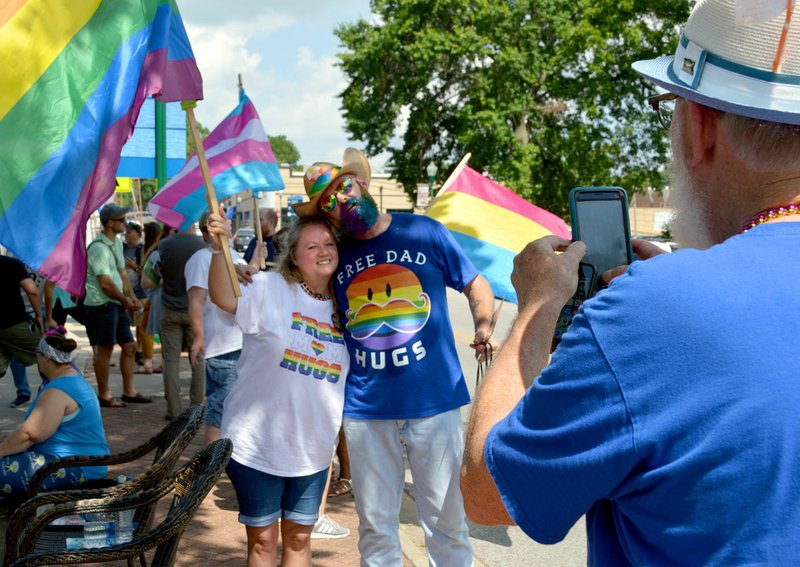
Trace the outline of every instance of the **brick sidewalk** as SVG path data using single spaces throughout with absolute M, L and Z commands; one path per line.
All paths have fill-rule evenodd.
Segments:
M 238 508 L 233 487 L 224 474 L 217 485 L 203 502 L 182 538 L 177 557 L 176 565 L 242 565 L 245 561 L 246 540 L 244 527 L 237 521 Z M 142 443 L 162 427 L 166 404 L 162 397 L 151 404 L 133 405 L 120 409 L 102 408 L 103 418 L 110 447 L 115 452 L 130 449 Z M 324 567 L 359 565 L 359 555 L 357 549 L 357 520 L 352 495 L 329 499 L 327 512 L 342 525 L 351 529 L 351 536 L 336 540 L 315 540 L 312 544 L 314 565 Z M 204 432 L 201 431 L 186 451 L 182 463 L 204 446 Z M 127 467 L 112 467 L 112 473 L 117 475 L 117 469 L 129 475 L 138 470 Z M 142 461 L 139 470 L 147 466 L 148 462 Z M 188 376 L 183 390 L 188 390 Z M 188 407 L 188 395 L 183 402 Z M 110 382 L 115 383 L 113 374 Z M 154 395 L 142 388 L 149 395 Z
M 208 495 L 182 537 L 175 564 L 179 566 L 214 565 L 243 565 L 246 560 L 246 542 L 245 527 L 237 521 L 238 508 L 235 493 L 227 475 L 223 475 L 217 485 Z M 166 403 L 164 399 L 162 376 L 136 375 L 135 384 L 141 393 L 152 396 L 155 401 L 151 404 L 129 404 L 127 408 L 101 408 L 109 446 L 113 452 L 123 451 L 141 444 L 165 425 Z M 360 557 L 357 547 L 358 520 L 352 495 L 329 499 L 326 512 L 339 523 L 352 531 L 348 537 L 334 540 L 313 540 L 312 545 L 313 565 L 323 567 L 358 566 Z M 184 410 L 189 404 L 188 394 L 191 372 L 188 357 L 185 352 L 181 359 L 181 390 Z M 202 428 L 182 457 L 180 465 L 206 445 Z M 118 365 L 111 368 L 110 383 L 115 396 L 121 394 L 121 379 Z M 84 374 L 92 384 L 94 380 L 90 354 L 86 359 Z M 155 361 L 161 361 L 160 347 L 156 345 Z M 121 467 L 112 467 L 110 473 L 116 475 Z M 140 465 L 143 469 L 148 463 L 144 460 Z M 131 475 L 130 468 L 123 471 Z M 118 353 L 115 349 L 115 360 Z
M 237 522 L 238 509 L 234 491 L 228 477 L 224 474 L 218 484 L 208 495 L 182 537 L 175 564 L 180 566 L 211 565 L 244 565 L 246 557 L 246 539 L 244 526 Z M 125 408 L 101 408 L 102 416 L 109 445 L 112 452 L 121 452 L 139 445 L 155 434 L 165 425 L 166 403 L 163 397 L 163 383 L 161 375 L 136 375 L 135 384 L 140 393 L 154 397 L 152 404 L 130 404 Z M 327 513 L 338 522 L 352 531 L 348 537 L 334 540 L 313 540 L 312 545 L 313 565 L 323 567 L 358 566 L 360 557 L 357 548 L 357 535 L 358 521 L 352 495 L 328 499 Z M 78 341 L 80 353 L 76 361 L 92 385 L 96 387 L 91 360 L 91 350 L 82 327 L 68 324 L 70 335 Z M 18 426 L 24 415 L 20 410 L 0 409 L 0 428 L 4 436 Z M 151 456 L 130 465 L 112 467 L 108 475 L 124 474 L 132 476 L 144 470 L 152 460 Z M 187 356 L 183 354 L 181 362 L 181 383 L 184 408 L 188 407 L 188 392 L 191 373 Z M 185 462 L 205 445 L 204 433 L 202 429 L 182 457 L 181 463 Z M 0 385 L 3 407 L 14 397 L 10 371 Z M 121 381 L 118 364 L 111 368 L 110 382 L 111 392 L 118 397 L 121 393 Z M 34 392 L 40 383 L 34 366 L 28 372 L 31 387 Z M 157 366 L 161 362 L 160 348 L 157 344 L 154 362 Z M 112 362 L 118 362 L 119 349 L 115 349 Z M 413 564 L 404 557 L 404 565 L 409 567 Z

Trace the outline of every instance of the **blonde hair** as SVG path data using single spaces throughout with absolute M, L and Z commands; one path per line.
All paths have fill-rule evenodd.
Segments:
M 297 218 L 294 223 L 290 225 L 283 236 L 280 240 L 280 251 L 277 262 L 276 271 L 282 275 L 287 282 L 294 283 L 301 283 L 303 279 L 298 267 L 294 262 L 293 257 L 298 245 L 300 237 L 304 229 L 312 225 L 321 225 L 329 232 L 334 242 L 338 242 L 336 236 L 335 232 L 330 222 L 322 216 L 311 216 Z

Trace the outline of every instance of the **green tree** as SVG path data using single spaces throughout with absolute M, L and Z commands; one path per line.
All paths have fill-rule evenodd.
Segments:
M 470 166 L 491 176 L 537 204 L 562 215 L 567 215 L 567 193 L 574 185 L 618 185 L 631 189 L 662 186 L 669 142 L 643 99 L 655 91 L 629 67 L 633 61 L 674 51 L 676 31 L 690 10 L 687 0 L 577 0 L 570 2 L 555 0 L 371 0 L 374 19 L 341 25 L 335 30 L 343 46 L 339 63 L 350 82 L 341 95 L 347 129 L 355 139 L 365 142 L 367 154 L 390 152 L 389 167 L 411 195 L 416 183 L 426 179 L 425 165 L 434 160 L 443 180 L 466 152 L 472 152 Z M 405 131 L 397 138 L 397 125 L 405 124 Z
M 186 125 L 186 156 L 187 160 L 196 151 L 196 147 L 190 127 L 187 118 Z M 196 122 L 198 132 L 202 141 L 209 135 L 210 131 L 207 127 L 203 126 L 200 122 Z
M 299 162 L 301 158 L 300 154 L 295 144 L 284 135 L 268 136 L 267 137 L 279 164 L 288 164 L 292 167 Z

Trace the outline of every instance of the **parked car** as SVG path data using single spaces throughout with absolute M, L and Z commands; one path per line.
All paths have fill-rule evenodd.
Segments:
M 239 228 L 233 236 L 233 246 L 236 251 L 243 253 L 246 251 L 250 242 L 254 237 L 254 228 Z
M 677 243 L 659 236 L 640 236 L 635 238 L 646 240 L 654 244 L 666 252 L 671 252 L 675 251 L 678 247 Z

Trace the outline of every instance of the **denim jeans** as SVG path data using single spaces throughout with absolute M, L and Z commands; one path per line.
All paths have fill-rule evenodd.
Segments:
M 207 411 L 205 421 L 207 425 L 220 428 L 224 401 L 237 378 L 237 365 L 241 352 L 241 348 L 234 351 L 205 359 Z
M 399 537 L 399 516 L 405 480 L 403 454 L 407 453 L 415 489 L 418 520 L 424 532 L 429 564 L 434 567 L 460 567 L 473 565 L 472 552 L 459 481 L 460 466 L 463 453 L 463 431 L 459 408 L 427 418 L 403 420 L 365 420 L 344 418 L 344 428 L 350 457 L 353 492 L 360 522 L 358 543 L 362 566 L 402 566 L 402 552 Z
M 319 509 L 328 478 L 328 467 L 310 475 L 295 477 L 280 477 L 251 468 L 231 459 L 227 466 L 226 471 L 234 487 L 239 505 L 239 522 L 247 526 L 256 527 L 270 526 L 281 518 L 303 525 L 313 525 L 318 518 Z
M 27 368 L 20 360 L 15 357 L 12 357 L 9 367 L 10 367 L 16 390 L 17 397 L 30 397 L 31 393 L 27 375 Z

